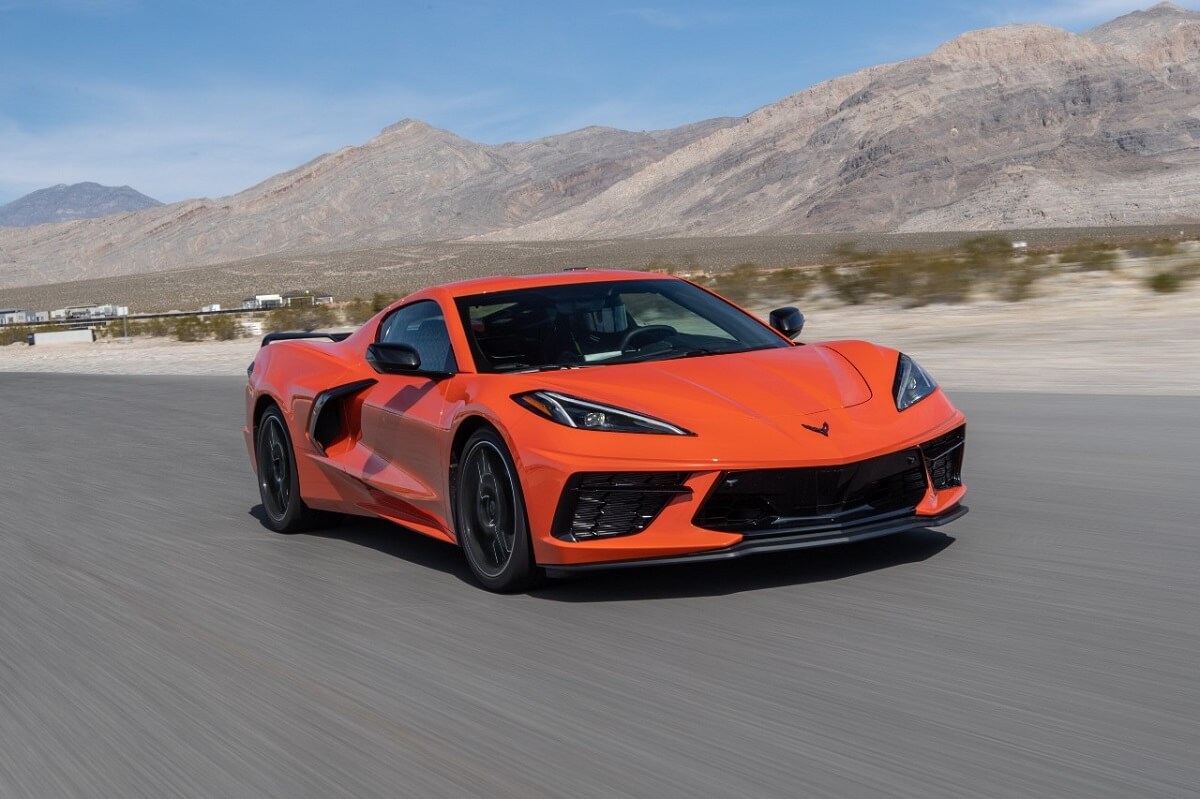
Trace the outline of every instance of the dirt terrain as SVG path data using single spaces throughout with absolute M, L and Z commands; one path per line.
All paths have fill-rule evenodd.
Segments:
M 0 290 L 0 307 L 46 310 L 76 305 L 111 303 L 130 306 L 132 313 L 197 309 L 211 302 L 239 308 L 241 299 L 254 294 L 308 290 L 332 293 L 338 302 L 381 292 L 401 294 L 435 283 L 499 274 L 523 274 L 549 272 L 573 266 L 618 269 L 672 268 L 675 272 L 718 272 L 746 262 L 767 268 L 828 264 L 837 245 L 853 244 L 863 251 L 930 250 L 952 248 L 981 234 L 976 233 L 834 234 L 550 242 L 494 243 L 447 242 L 372 248 L 297 256 L 265 257 L 205 267 Z M 1053 250 L 1081 241 L 1118 243 L 1151 239 L 1200 239 L 1200 226 L 1171 226 L 1080 228 L 1005 231 L 1007 239 L 1027 241 L 1030 248 Z
M 1127 267 L 1118 272 L 1062 274 L 1037 285 L 1038 296 L 1018 303 L 991 301 L 903 309 L 893 304 L 848 306 L 817 296 L 801 304 L 809 319 L 802 341 L 861 338 L 900 348 L 916 356 L 947 388 L 996 391 L 1200 395 L 1200 282 L 1176 294 L 1155 294 L 1143 286 L 1145 268 Z M 259 345 L 256 338 L 222 342 L 181 343 L 165 339 L 134 339 L 129 343 L 106 339 L 91 345 L 29 347 L 20 343 L 0 348 L 0 372 L 76 372 L 102 374 L 241 374 Z M 790 301 L 786 296 L 755 304 L 754 311 L 764 317 L 770 307 Z

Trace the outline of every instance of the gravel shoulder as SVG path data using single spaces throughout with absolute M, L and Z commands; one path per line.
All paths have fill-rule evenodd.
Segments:
M 948 389 L 1074 393 L 1200 395 L 1200 286 L 1174 295 L 1155 295 L 1135 285 L 1103 283 L 1082 276 L 1043 295 L 1018 303 L 989 302 L 905 309 L 892 306 L 838 306 L 828 303 L 800 303 L 809 320 L 802 341 L 860 338 L 902 349 L 920 360 Z M 242 375 L 259 345 L 257 338 L 220 342 L 182 343 L 164 339 L 134 339 L 127 343 L 105 339 L 89 345 L 30 346 L 16 344 L 0 348 L 0 372 L 173 375 Z M 768 307 L 753 309 L 765 317 Z

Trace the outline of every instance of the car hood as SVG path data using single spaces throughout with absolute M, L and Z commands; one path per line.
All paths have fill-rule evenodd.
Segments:
M 858 370 L 842 354 L 818 344 L 794 347 L 587 368 L 531 375 L 536 386 L 653 415 L 681 424 L 736 414 L 748 417 L 773 419 L 811 414 L 863 404 L 873 396 L 870 388 Z

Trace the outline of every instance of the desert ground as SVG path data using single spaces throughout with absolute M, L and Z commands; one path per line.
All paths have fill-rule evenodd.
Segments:
M 676 271 L 717 273 L 749 261 L 764 269 L 826 265 L 837 247 L 851 245 L 865 251 L 893 252 L 903 250 L 935 251 L 953 249 L 983 233 L 973 232 L 899 234 L 837 233 L 783 236 L 745 236 L 495 243 L 477 242 L 437 242 L 376 247 L 344 251 L 268 256 L 221 264 L 0 290 L 0 307 L 39 309 L 106 303 L 130 306 L 132 313 L 195 310 L 212 303 L 238 308 L 241 299 L 257 293 L 308 291 L 332 294 L 338 301 L 369 297 L 376 292 L 402 294 L 432 284 L 499 274 L 526 274 L 558 271 L 568 267 L 623 269 L 672 269 Z M 1011 241 L 1027 241 L 1030 250 L 1054 251 L 1078 242 L 1103 242 L 1116 245 L 1144 240 L 1200 240 L 1200 225 L 1008 230 L 1002 234 Z
M 808 320 L 802 341 L 861 338 L 899 348 L 915 356 L 948 389 L 1113 394 L 1199 395 L 1200 386 L 1200 283 L 1195 282 L 1175 294 L 1155 294 L 1142 285 L 1142 271 L 1126 269 L 1118 272 L 1064 274 L 1038 284 L 1037 296 L 1017 303 L 990 301 L 905 308 L 893 304 L 849 306 L 818 298 L 800 303 Z M 0 348 L 0 372 L 53 372 L 99 374 L 208 375 L 241 375 L 260 344 L 258 339 L 189 343 L 150 338 L 125 341 L 103 339 L 91 345 L 31 346 L 15 344 Z M 785 296 L 768 303 L 758 302 L 752 310 L 764 317 L 770 308 L 789 301 Z

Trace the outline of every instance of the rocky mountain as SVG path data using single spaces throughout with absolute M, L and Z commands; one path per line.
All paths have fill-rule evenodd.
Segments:
M 676 152 L 593 199 L 555 217 L 488 235 L 501 240 L 837 231 L 920 231 L 1167 223 L 1200 218 L 1200 15 L 1167 3 L 1126 16 L 1081 35 L 1039 25 L 1010 26 L 967 33 L 922 58 L 873 68 L 819 85 L 751 114 L 743 125 L 721 131 Z
M 1200 221 L 1200 14 L 1165 2 L 1078 35 L 1043 25 L 1017 25 L 970 32 L 917 59 L 866 69 L 807 89 L 738 119 L 718 119 L 666 131 L 636 133 L 596 127 L 530 142 L 489 147 L 407 119 L 361 147 L 346 147 L 228 198 L 190 201 L 134 213 L 0 233 L 0 287 L 217 263 L 276 253 L 326 252 L 396 243 L 480 237 L 500 241 L 855 231 L 917 231 L 1153 224 Z
M 272 253 L 364 248 L 392 243 L 455 239 L 540 219 L 581 203 L 671 152 L 739 120 L 715 119 L 669 130 L 639 133 L 596 127 L 529 142 L 491 146 L 472 142 L 413 119 L 397 123 L 363 146 L 343 148 L 225 199 L 187 201 L 137 213 L 20 231 L 0 231 L 0 286 L 29 285 L 229 261 Z
M 33 192 L 0 207 L 0 227 L 23 227 L 74 220 L 96 218 L 159 206 L 163 204 L 127 186 L 116 187 L 104 186 L 90 181 L 71 185 L 61 184 Z

